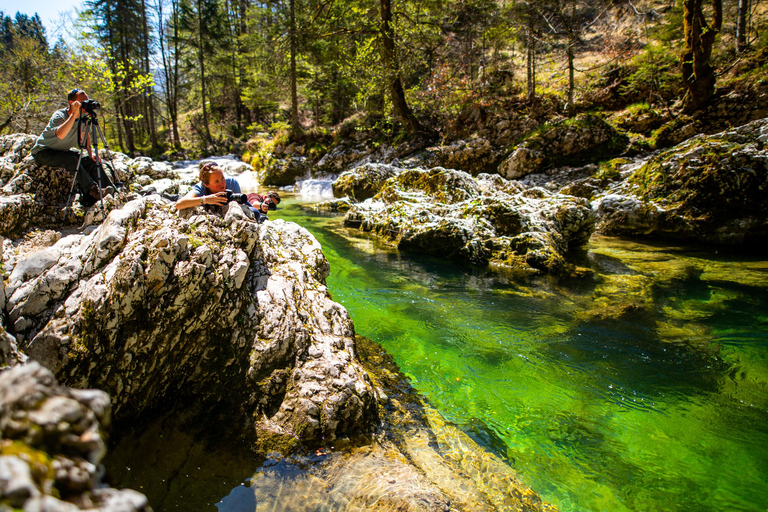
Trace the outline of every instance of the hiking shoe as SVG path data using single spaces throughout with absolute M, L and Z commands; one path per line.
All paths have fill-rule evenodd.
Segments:
M 100 191 L 98 185 L 94 184 L 89 190 L 89 195 L 94 198 L 98 200 L 107 195 L 114 193 L 114 188 L 111 186 L 106 187 Z

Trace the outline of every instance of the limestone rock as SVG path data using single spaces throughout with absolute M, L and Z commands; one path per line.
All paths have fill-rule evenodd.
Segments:
M 539 172 L 550 167 L 583 164 L 618 155 L 624 151 L 629 141 L 627 137 L 619 133 L 601 118 L 595 115 L 581 114 L 574 118 L 546 124 L 540 130 L 514 149 L 512 153 L 498 166 L 498 173 L 509 179 L 516 179 L 525 175 Z
M 130 162 L 130 167 L 135 174 L 140 176 L 143 175 L 148 177 L 151 179 L 161 179 L 174 178 L 178 179 L 178 175 L 173 170 L 172 166 L 163 162 L 156 162 L 148 157 L 137 157 Z
M 340 198 L 347 196 L 356 200 L 361 201 L 374 196 L 388 179 L 403 171 L 403 169 L 384 164 L 366 164 L 347 171 L 343 172 L 333 184 L 333 192 L 335 197 Z
M 327 153 L 317 162 L 316 167 L 319 172 L 338 174 L 346 170 L 354 163 L 359 162 L 374 151 L 373 147 L 367 144 L 357 145 L 340 144 Z
M 710 136 L 700 136 L 651 157 L 633 173 L 625 183 L 594 201 L 594 205 L 600 217 L 598 227 L 601 232 L 612 235 L 637 235 L 658 236 L 720 244 L 764 244 L 768 239 L 768 208 L 764 199 L 768 186 L 768 119 L 762 119 L 738 128 Z
M 136 491 L 108 489 L 101 481 L 103 470 L 100 465 L 106 451 L 106 440 L 104 429 L 109 425 L 110 417 L 109 397 L 102 391 L 69 389 L 59 385 L 51 372 L 37 363 L 33 362 L 0 372 L 0 496 L 5 504 L 24 511 L 99 511 L 152 512 L 146 497 Z
M 260 182 L 264 185 L 284 186 L 294 184 L 296 180 L 309 175 L 310 167 L 307 157 L 290 157 L 272 160 L 269 163 L 259 174 Z
M 260 439 L 301 440 L 309 443 L 368 432 L 376 421 L 375 398 L 371 383 L 355 358 L 354 327 L 345 308 L 332 301 L 323 282 L 330 270 L 316 239 L 296 224 L 277 221 L 258 224 L 249 218 L 249 211 L 237 203 L 229 203 L 223 215 L 193 213 L 187 219 L 181 218 L 156 196 L 148 196 L 111 211 L 100 227 L 88 235 L 68 235 L 46 249 L 14 259 L 8 254 L 6 265 L 11 274 L 7 309 L 17 335 L 30 356 L 55 372 L 65 384 L 104 389 L 112 396 L 114 410 L 126 421 L 172 395 L 176 403 L 205 404 L 225 403 L 242 414 L 241 425 L 256 421 L 257 431 L 246 428 L 239 434 Z
M 542 189 L 525 189 L 498 176 L 482 174 L 475 178 L 464 172 L 436 168 L 428 171 L 407 170 L 388 180 L 380 192 L 373 198 L 352 206 L 344 221 L 346 225 L 374 233 L 395 244 L 399 249 L 438 256 L 479 265 L 495 264 L 499 266 L 551 272 L 562 272 L 569 268 L 564 259 L 570 248 L 585 244 L 594 228 L 595 216 L 586 200 L 552 194 Z
M 433 154 L 431 162 L 432 166 L 436 166 L 465 171 L 475 176 L 483 172 L 491 172 L 500 154 L 487 139 L 478 137 L 467 141 L 459 140 L 447 145 L 429 148 Z

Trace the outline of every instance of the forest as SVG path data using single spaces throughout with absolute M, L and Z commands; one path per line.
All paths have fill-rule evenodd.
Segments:
M 48 40 L 40 17 L 0 12 L 0 133 L 39 133 L 54 109 L 64 107 L 66 92 L 77 86 L 101 103 L 105 131 L 112 148 L 133 155 L 176 157 L 240 152 L 256 133 L 267 133 L 295 141 L 313 140 L 327 145 L 358 130 L 373 138 L 395 142 L 418 136 L 428 141 L 444 142 L 470 136 L 499 112 L 511 112 L 541 122 L 586 112 L 649 111 L 667 118 L 694 113 L 727 92 L 761 84 L 768 72 L 768 7 L 759 0 L 540 0 L 85 0 L 73 26 L 71 39 Z

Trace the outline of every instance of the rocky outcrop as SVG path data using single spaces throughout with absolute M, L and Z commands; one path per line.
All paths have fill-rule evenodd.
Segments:
M 429 162 L 431 166 L 440 167 L 465 171 L 475 176 L 481 173 L 489 173 L 494 171 L 498 160 L 502 153 L 487 139 L 479 137 L 468 141 L 458 140 L 446 145 L 427 148 L 432 154 Z
M 259 174 L 260 181 L 263 185 L 280 186 L 291 185 L 295 183 L 297 179 L 310 176 L 311 163 L 305 156 L 289 156 L 284 158 L 272 159 Z
M 580 114 L 574 118 L 547 124 L 521 144 L 514 148 L 512 152 L 498 167 L 498 174 L 509 179 L 515 179 L 556 166 L 585 164 L 621 154 L 627 147 L 629 139 L 596 115 Z
M 370 431 L 376 420 L 374 393 L 369 380 L 355 359 L 354 328 L 345 309 L 331 300 L 324 284 L 329 268 L 318 243 L 307 231 L 294 224 L 279 221 L 256 224 L 239 204 L 230 202 L 224 215 L 194 214 L 183 220 L 157 196 L 148 196 L 114 210 L 94 233 L 65 236 L 44 250 L 25 255 L 6 254 L 8 313 L 16 334 L 30 356 L 52 370 L 64 384 L 103 389 L 112 396 L 114 411 L 123 421 L 136 416 L 171 396 L 176 403 L 231 406 L 244 430 L 233 434 L 253 437 L 264 449 L 283 447 L 299 441 L 308 443 Z M 255 432 L 246 426 L 256 422 Z
M 764 119 L 711 136 L 698 136 L 686 142 L 652 157 L 634 171 L 629 178 L 593 202 L 599 216 L 598 229 L 605 234 L 629 236 L 637 235 L 663 237 L 728 245 L 761 244 L 768 242 L 768 208 L 764 199 L 768 191 L 768 119 Z
M 106 487 L 102 481 L 103 471 L 101 462 L 106 452 L 106 430 L 110 423 L 110 402 L 107 394 L 98 390 L 76 390 L 60 386 L 50 371 L 34 362 L 0 372 L 0 509 L 7 510 L 62 512 L 90 511 L 117 512 L 152 512 L 145 496 L 133 490 L 118 490 Z
M 479 265 L 491 265 L 559 273 L 572 270 L 565 260 L 570 248 L 585 244 L 594 229 L 595 216 L 586 200 L 568 196 L 556 195 L 539 188 L 529 189 L 495 175 L 480 174 L 476 179 L 464 172 L 436 168 L 428 171 L 407 170 L 388 180 L 376 196 L 352 207 L 343 220 L 346 225 L 377 234 L 403 250 L 438 256 Z
M 335 197 L 340 198 L 347 196 L 355 200 L 360 201 L 373 197 L 381 188 L 388 179 L 403 171 L 404 169 L 384 164 L 366 164 L 344 172 L 332 184 L 333 193 Z
M 60 224 L 72 220 L 63 210 L 71 188 L 72 178 L 66 171 L 37 165 L 33 158 L 29 155 L 29 151 L 35 143 L 36 137 L 24 134 L 0 136 L 0 236 L 9 236 L 20 232 L 32 226 Z M 80 212 L 80 221 L 82 221 L 82 212 Z

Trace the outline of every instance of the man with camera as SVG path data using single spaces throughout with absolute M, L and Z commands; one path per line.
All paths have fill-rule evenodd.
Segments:
M 55 111 L 30 153 L 38 164 L 53 167 L 64 168 L 71 173 L 76 173 L 77 181 L 83 191 L 93 199 L 98 200 L 104 195 L 113 192 L 112 184 L 106 175 L 101 176 L 102 184 L 109 185 L 100 191 L 98 177 L 97 160 L 99 156 L 94 154 L 88 135 L 78 129 L 84 115 L 94 115 L 99 104 L 93 100 L 89 100 L 85 91 L 75 88 L 67 94 L 69 107 Z M 79 159 L 79 151 L 80 147 L 87 147 L 89 158 Z M 71 151 L 73 147 L 78 147 L 78 151 Z M 78 169 L 78 160 L 80 160 L 80 168 Z

